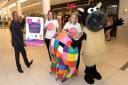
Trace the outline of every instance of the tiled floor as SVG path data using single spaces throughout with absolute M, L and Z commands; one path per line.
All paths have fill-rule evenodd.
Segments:
M 85 65 L 84 64 L 81 57 L 80 69 L 79 70 L 79 74 L 77 78 L 71 79 L 62 84 L 58 81 L 55 81 L 54 77 L 50 75 L 49 76 L 50 66 L 50 62 L 47 53 L 46 47 L 44 44 L 42 47 L 36 46 L 32 46 L 26 47 L 26 49 L 29 60 L 33 58 L 34 62 L 31 68 L 29 69 L 25 66 L 23 61 L 21 57 L 21 59 L 22 67 L 24 71 L 24 73 L 22 74 L 18 73 L 16 70 L 14 54 L 13 48 L 11 47 L 10 40 L 10 34 L 9 30 L 1 29 L 0 30 L 0 85 L 89 85 L 83 80 L 84 73 L 83 73 Z M 95 80 L 96 81 L 94 85 L 128 85 L 128 69 L 127 67 L 124 71 L 119 69 L 128 62 L 128 28 L 121 27 L 118 31 L 116 39 L 112 39 L 110 42 L 106 42 L 107 44 L 108 51 L 107 52 L 105 55 L 105 60 L 104 64 L 102 64 L 98 65 L 98 69 L 101 74 L 102 74 L 103 78 L 101 81 Z

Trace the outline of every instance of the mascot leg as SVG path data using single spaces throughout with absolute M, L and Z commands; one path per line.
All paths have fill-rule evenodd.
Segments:
M 85 74 L 84 78 L 86 82 L 90 84 L 94 84 L 94 79 L 101 80 L 102 78 L 99 72 L 97 72 L 96 65 L 92 66 L 86 66 L 86 68 L 84 72 L 85 72 Z
M 66 66 L 64 65 L 60 65 L 59 68 L 57 75 L 58 80 L 59 79 L 62 79 L 63 78 L 66 71 Z
M 97 72 L 96 65 L 94 65 L 92 69 L 94 70 L 92 70 L 93 72 L 93 78 L 98 79 L 96 80 L 101 80 L 102 78 L 99 72 Z
M 94 81 L 92 73 L 93 75 L 93 69 L 92 71 L 93 67 L 87 66 L 86 67 L 84 72 L 85 72 L 84 80 L 88 83 L 90 84 L 94 84 Z
M 57 64 L 53 62 L 51 64 L 51 74 L 54 73 L 52 74 L 56 74 L 57 70 Z
M 67 69 L 68 70 L 65 77 L 63 78 L 61 82 L 63 83 L 64 82 L 68 80 L 68 79 L 76 76 L 75 73 L 76 75 L 76 68 L 75 63 L 77 62 L 74 61 L 70 61 L 72 62 L 69 62 Z
M 58 65 L 57 61 L 59 59 L 55 56 L 52 56 L 51 59 L 51 71 L 50 75 L 51 74 L 53 73 L 54 74 L 56 74 L 58 70 L 57 63 Z

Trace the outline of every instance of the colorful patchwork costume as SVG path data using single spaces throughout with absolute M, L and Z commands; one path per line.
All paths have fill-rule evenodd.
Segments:
M 51 73 L 56 74 L 57 79 L 66 79 L 76 76 L 77 71 L 76 70 L 76 65 L 78 58 L 78 48 L 76 47 L 74 48 L 70 45 L 72 44 L 72 40 L 66 33 L 62 32 L 57 34 L 51 39 L 50 47 L 50 51 L 52 58 L 51 69 Z

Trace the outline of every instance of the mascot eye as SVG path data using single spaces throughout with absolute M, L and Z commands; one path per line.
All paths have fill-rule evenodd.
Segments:
M 95 12 L 96 10 L 97 12 L 97 8 L 96 7 L 93 8 Z
M 100 10 L 100 8 L 95 7 L 93 8 L 95 12 L 96 11 Z
M 87 11 L 89 14 L 93 12 L 94 10 L 94 8 L 89 8 Z
M 100 8 L 95 8 L 98 10 L 100 10 Z

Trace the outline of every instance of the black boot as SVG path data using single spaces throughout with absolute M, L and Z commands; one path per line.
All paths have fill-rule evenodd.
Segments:
M 97 72 L 96 65 L 94 65 L 92 69 L 93 71 L 93 78 L 98 79 L 96 80 L 101 80 L 102 78 L 99 72 Z
M 30 60 L 32 61 L 28 63 L 27 66 L 29 69 L 31 65 L 32 65 L 33 61 L 34 60 Z
M 22 66 L 17 66 L 17 69 L 19 73 L 24 73 L 24 72 L 21 67 Z
M 87 67 L 86 65 L 86 68 L 84 72 L 85 72 L 84 80 L 89 84 L 94 84 L 93 74 L 92 76 L 93 73 L 92 72 L 92 67 Z

